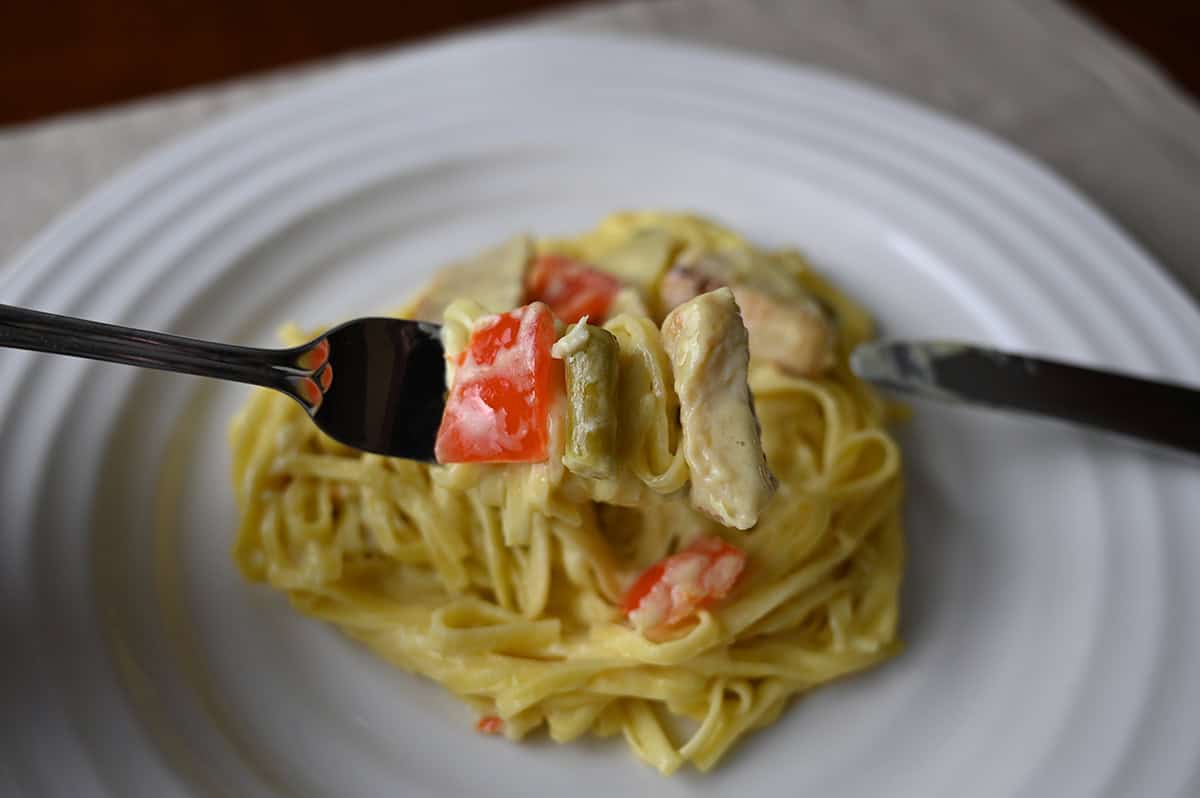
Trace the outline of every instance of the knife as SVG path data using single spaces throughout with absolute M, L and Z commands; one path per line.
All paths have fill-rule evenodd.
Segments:
M 859 345 L 851 355 L 851 368 L 859 377 L 881 387 L 921 397 L 1040 415 L 1138 439 L 1200 455 L 1200 390 L 1180 385 L 959 343 L 939 341 L 880 341 Z

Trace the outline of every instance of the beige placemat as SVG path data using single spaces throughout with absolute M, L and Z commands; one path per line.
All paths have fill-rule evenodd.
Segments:
M 792 61 L 833 69 L 914 98 L 990 130 L 1046 162 L 1109 212 L 1195 294 L 1200 297 L 1200 226 L 1195 217 L 1200 204 L 1200 110 L 1175 89 L 1146 60 L 1055 0 L 641 0 L 560 11 L 519 23 L 583 30 L 633 31 L 756 51 Z M 108 110 L 0 131 L 0 263 L 4 262 L 44 225 L 110 175 L 166 141 L 221 114 L 381 54 L 373 53 Z

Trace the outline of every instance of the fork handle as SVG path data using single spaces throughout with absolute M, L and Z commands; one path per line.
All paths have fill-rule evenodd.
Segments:
M 296 388 L 297 382 L 311 376 L 313 369 L 304 368 L 305 357 L 320 341 L 289 349 L 264 349 L 229 345 L 109 324 L 0 304 L 0 346 L 58 354 L 247 383 L 283 391 L 305 404 Z

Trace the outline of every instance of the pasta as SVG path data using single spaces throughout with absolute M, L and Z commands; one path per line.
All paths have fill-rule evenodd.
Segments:
M 463 463 L 435 466 L 356 452 L 323 436 L 298 405 L 272 391 L 256 390 L 232 426 L 233 482 L 241 515 L 234 555 L 245 576 L 285 592 L 299 611 L 329 622 L 402 669 L 433 679 L 468 703 L 480 717 L 479 729 L 518 739 L 542 727 L 556 742 L 621 734 L 634 754 L 666 775 L 686 764 L 708 771 L 744 736 L 773 722 L 794 696 L 878 663 L 897 652 L 897 599 L 903 564 L 901 458 L 885 427 L 890 409 L 847 368 L 847 352 L 872 334 L 868 315 L 821 278 L 794 252 L 764 252 L 710 221 L 679 214 L 622 213 L 579 238 L 536 241 L 535 248 L 635 273 L 626 283 L 640 286 L 604 326 L 619 342 L 618 474 L 603 480 L 568 472 L 558 457 L 534 464 Z M 797 376 L 755 357 L 748 376 L 767 460 L 780 486 L 752 530 L 725 529 L 687 502 L 689 476 L 668 355 L 655 319 L 664 310 L 648 286 L 671 261 L 692 253 L 726 253 L 744 267 L 765 270 L 787 290 L 803 291 L 829 310 L 838 327 L 834 364 L 818 376 Z M 633 629 L 620 609 L 621 596 L 638 573 L 703 536 L 717 536 L 747 553 L 747 567 L 735 590 L 663 638 Z M 446 307 L 444 337 L 449 352 L 460 351 L 484 306 L 465 298 Z M 286 336 L 297 343 L 306 338 L 293 328 Z

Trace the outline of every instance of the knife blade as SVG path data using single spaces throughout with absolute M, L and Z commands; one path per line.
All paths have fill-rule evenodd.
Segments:
M 851 368 L 859 377 L 881 387 L 920 397 L 1040 415 L 1146 441 L 1200 455 L 1200 391 L 1183 385 L 1079 366 L 1064 362 L 948 341 L 880 341 L 859 345 L 851 355 Z

